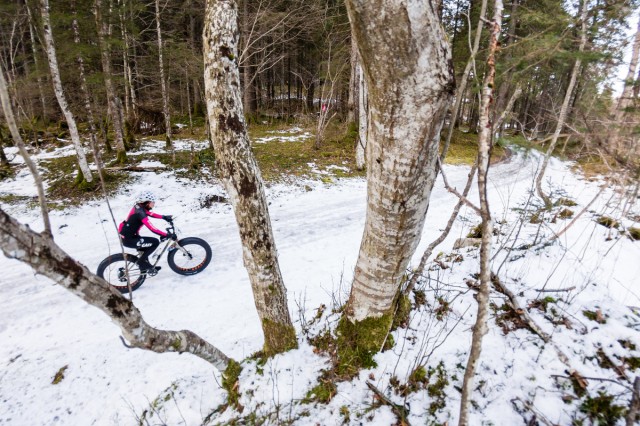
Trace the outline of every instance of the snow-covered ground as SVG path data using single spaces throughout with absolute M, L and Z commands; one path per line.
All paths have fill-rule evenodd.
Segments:
M 408 411 L 410 424 L 457 424 L 461 385 L 477 306 L 469 283 L 478 269 L 478 248 L 452 249 L 455 239 L 465 236 L 480 220 L 471 209 L 464 208 L 448 239 L 435 251 L 439 262 L 429 264 L 428 277 L 417 286 L 425 293 L 427 304 L 414 308 L 409 325 L 394 332 L 395 347 L 375 357 L 378 367 L 360 373 L 353 381 L 338 383 L 335 397 L 327 404 L 301 402 L 329 364 L 326 356 L 316 353 L 301 330 L 318 333 L 338 320 L 330 309 L 346 300 L 363 230 L 367 183 L 360 179 L 338 179 L 332 184 L 304 180 L 295 185 L 273 185 L 266 189 L 280 263 L 288 293 L 289 306 L 298 331 L 300 348 L 275 357 L 262 366 L 247 359 L 240 380 L 242 413 L 230 410 L 211 416 L 212 424 L 228 422 L 237 417 L 255 415 L 248 423 L 347 424 L 389 425 L 398 421 L 388 405 L 378 405 L 366 385 L 367 380 Z M 549 239 L 572 219 L 531 221 L 538 200 L 530 196 L 538 155 L 518 152 L 509 160 L 490 169 L 490 204 L 500 233 L 495 237 L 493 269 L 525 306 L 548 296 L 546 313 L 532 305 L 528 312 L 553 341 L 549 345 L 523 327 L 504 334 L 512 322 L 500 321 L 505 297 L 493 291 L 494 308 L 475 382 L 470 424 L 522 425 L 536 414 L 552 424 L 568 425 L 585 416 L 579 409 L 586 397 L 577 398 L 557 351 L 564 352 L 572 368 L 585 377 L 617 381 L 588 380 L 588 394 L 597 398 L 599 389 L 615 397 L 614 404 L 628 406 L 630 383 L 639 371 L 606 369 L 599 352 L 621 367 L 625 357 L 640 357 L 640 315 L 629 306 L 640 306 L 640 243 L 594 222 L 602 213 L 621 221 L 621 230 L 634 224 L 622 197 L 608 187 L 574 225 L 555 242 Z M 158 354 L 124 347 L 119 330 L 104 314 L 19 262 L 0 257 L 0 425 L 130 425 L 137 424 L 198 425 L 226 399 L 219 372 L 199 358 L 186 354 Z M 201 207 L 208 196 L 225 194 L 220 186 L 177 179 L 170 170 L 160 173 L 136 173 L 136 180 L 110 201 L 119 221 L 129 212 L 135 192 L 149 188 L 159 195 L 156 212 L 174 215 L 181 236 L 199 236 L 213 247 L 213 261 L 206 271 L 190 278 L 176 275 L 166 266 L 133 294 L 134 302 L 151 325 L 163 329 L 191 329 L 238 361 L 260 350 L 263 340 L 248 278 L 242 262 L 240 241 L 231 206 L 220 203 Z M 93 271 L 104 257 L 119 249 L 113 223 L 104 202 L 90 202 L 80 207 L 51 212 L 55 241 L 65 250 Z M 591 201 L 605 182 L 588 180 L 571 172 L 571 164 L 553 160 L 545 178 L 549 187 L 575 201 L 574 214 Z M 416 266 L 426 246 L 441 233 L 457 200 L 438 181 L 433 192 L 422 241 L 412 262 Z M 446 373 L 440 390 L 420 384 L 405 396 L 398 390 L 418 365 L 435 372 L 440 362 Z M 35 195 L 32 179 L 24 169 L 15 179 L 0 181 L 0 194 Z M 3 209 L 38 231 L 42 228 L 36 208 L 2 204 Z M 444 169 L 451 186 L 463 188 L 469 168 L 449 165 Z M 320 305 L 328 306 L 322 318 L 311 324 Z M 593 312 L 601 321 L 589 320 L 584 311 Z M 56 385 L 51 382 L 60 370 L 64 376 Z M 439 373 L 433 373 L 429 385 L 434 385 Z M 190 149 L 191 141 L 184 141 L 182 149 Z M 573 289 L 547 293 L 539 290 Z

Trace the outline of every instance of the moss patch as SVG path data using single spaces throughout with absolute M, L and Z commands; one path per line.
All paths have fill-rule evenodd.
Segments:
M 470 165 L 474 163 L 478 154 L 478 135 L 470 132 L 465 132 L 459 129 L 455 129 L 451 139 L 451 142 L 444 163 L 458 165 Z M 507 151 L 502 145 L 497 145 L 492 148 L 491 159 L 492 162 L 499 161 L 507 156 Z M 446 130 L 441 132 L 442 138 L 446 137 Z
M 568 209 L 564 208 L 566 209 L 562 209 L 558 214 L 558 217 L 562 219 L 567 219 L 573 217 L 574 213 L 572 210 Z
M 557 200 L 555 204 L 557 206 L 573 207 L 577 206 L 577 203 L 574 201 L 568 198 L 562 197 Z
M 65 365 L 58 370 L 54 376 L 53 381 L 52 379 L 52 384 L 55 385 L 59 384 L 64 378 L 65 377 L 64 374 L 67 369 L 68 369 L 68 365 Z
M 595 221 L 599 224 L 607 228 L 615 228 L 615 229 L 619 228 L 620 224 L 618 221 L 610 217 L 606 216 L 601 216 Z
M 297 339 L 295 329 L 291 326 L 266 319 L 262 319 L 262 324 L 265 337 L 264 349 L 263 350 L 267 357 L 293 349 L 297 348 Z
M 409 324 L 411 309 L 412 307 L 411 302 L 408 296 L 401 294 L 396 303 L 397 308 L 392 324 L 391 329 L 392 331 L 398 328 L 406 328 Z
M 530 302 L 529 304 L 529 308 L 534 308 L 546 313 L 548 308 L 549 303 L 550 304 L 557 303 L 556 299 L 550 296 L 540 299 L 536 299 Z
M 626 411 L 624 406 L 614 404 L 614 396 L 606 394 L 605 392 L 600 391 L 596 397 L 587 396 L 580 406 L 580 412 L 586 414 L 587 418 L 596 424 L 611 425 L 616 424 L 618 420 L 622 418 Z
M 325 170 L 331 166 L 339 166 L 343 168 L 330 168 L 331 173 L 337 177 L 363 177 L 365 172 L 356 170 L 355 157 L 355 147 L 352 133 L 342 124 L 331 124 L 327 129 L 320 151 L 314 148 L 315 138 L 311 137 L 297 141 L 284 141 L 285 138 L 294 134 L 277 132 L 286 131 L 288 127 L 259 126 L 251 126 L 249 133 L 252 142 L 262 137 L 277 137 L 282 139 L 277 139 L 263 143 L 252 143 L 252 149 L 259 165 L 263 178 L 268 181 L 276 181 L 281 179 L 284 175 L 310 177 L 318 177 L 311 171 L 315 168 Z M 310 128 L 302 130 L 313 134 L 314 130 Z
M 307 392 L 306 396 L 303 400 L 304 403 L 317 402 L 323 403 L 325 404 L 330 402 L 332 398 L 336 395 L 337 391 L 337 387 L 333 380 L 329 376 L 325 371 L 319 380 L 320 383 Z
M 640 240 L 640 228 L 633 227 L 630 227 L 629 229 L 628 227 L 628 231 L 630 238 L 636 241 Z
M 237 409 L 240 407 L 239 400 L 241 394 L 239 390 L 239 376 L 242 371 L 241 365 L 237 362 L 231 359 L 222 376 L 222 387 L 227 391 L 228 395 L 227 404 Z
M 377 318 L 367 318 L 361 321 L 357 321 L 353 322 L 344 317 L 340 321 L 336 329 L 337 339 L 337 346 L 338 364 L 336 367 L 336 371 L 339 376 L 352 377 L 362 368 L 371 368 L 376 366 L 373 356 L 380 351 L 389 331 L 393 321 L 392 313 L 388 313 Z

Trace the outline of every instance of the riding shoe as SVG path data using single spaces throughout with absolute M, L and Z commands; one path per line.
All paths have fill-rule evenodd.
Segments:
M 157 272 L 162 268 L 159 266 L 154 266 L 147 262 L 141 261 L 143 262 L 139 262 L 139 265 L 141 273 L 156 272 Z

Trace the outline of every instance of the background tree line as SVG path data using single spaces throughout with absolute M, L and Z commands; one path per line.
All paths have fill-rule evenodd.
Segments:
M 70 108 L 80 123 L 89 123 L 88 109 L 82 94 L 78 58 L 83 60 L 87 90 L 95 113 L 96 129 L 105 151 L 125 150 L 135 143 L 135 134 L 166 134 L 168 144 L 177 121 L 195 127 L 205 120 L 202 53 L 204 0 L 161 0 L 142 2 L 130 0 L 52 0 L 49 4 L 53 37 L 57 50 L 59 70 Z M 586 21 L 587 42 L 583 52 L 579 52 L 580 26 L 577 5 L 570 2 L 515 0 L 506 4 L 503 15 L 502 46 L 497 60 L 496 115 L 511 107 L 498 131 L 516 132 L 529 139 L 543 139 L 553 132 L 575 60 L 580 57 L 582 64 L 569 108 L 567 124 L 561 135 L 577 134 L 563 146 L 577 144 L 586 156 L 601 150 L 623 162 L 633 155 L 628 151 L 636 145 L 637 121 L 632 113 L 638 98 L 638 74 L 634 71 L 628 77 L 624 101 L 615 99 L 610 86 L 612 74 L 621 62 L 623 48 L 632 42 L 627 35 L 628 21 L 638 3 L 634 0 L 594 1 L 587 5 Z M 357 55 L 352 46 L 345 3 L 334 0 L 264 0 L 239 2 L 240 64 L 244 109 L 249 122 L 263 115 L 282 118 L 303 116 L 321 110 L 323 102 L 343 120 L 357 120 Z M 0 57 L 23 132 L 34 132 L 29 140 L 63 118 L 54 94 L 44 40 L 41 0 L 12 0 L 0 6 Z M 476 0 L 441 1 L 439 15 L 449 37 L 458 87 L 466 79 L 466 89 L 461 97 L 458 126 L 476 133 L 479 114 L 479 87 L 484 71 L 488 33 L 484 31 L 473 71 L 462 75 L 470 55 L 473 33 L 479 21 L 482 1 Z M 484 16 L 492 16 L 492 4 Z M 612 136 L 612 126 L 621 131 Z

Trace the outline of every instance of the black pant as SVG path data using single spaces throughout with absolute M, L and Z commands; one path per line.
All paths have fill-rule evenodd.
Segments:
M 148 263 L 148 258 L 151 253 L 158 247 L 160 243 L 159 239 L 152 237 L 144 237 L 136 236 L 138 237 L 123 238 L 123 245 L 129 248 L 133 248 L 137 250 L 144 251 L 139 261 L 140 264 Z

